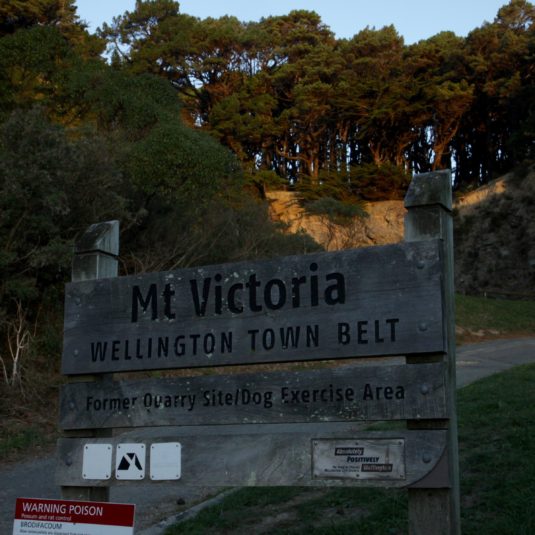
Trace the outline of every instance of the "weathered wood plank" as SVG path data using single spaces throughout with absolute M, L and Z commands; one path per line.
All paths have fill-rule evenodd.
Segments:
M 432 470 L 443 452 L 445 441 L 445 431 L 406 431 L 364 432 L 353 424 L 323 423 L 319 424 L 285 424 L 238 426 L 223 426 L 146 429 L 140 428 L 109 439 L 61 439 L 58 446 L 59 459 L 56 477 L 58 484 L 78 486 L 108 486 L 133 483 L 126 481 L 119 481 L 113 476 L 107 480 L 83 480 L 82 471 L 84 448 L 87 444 L 111 444 L 114 452 L 111 467 L 116 465 L 116 446 L 122 443 L 144 443 L 146 452 L 150 452 L 152 444 L 178 442 L 181 446 L 181 479 L 174 482 L 178 486 L 282 486 L 286 485 L 309 486 L 374 486 L 403 487 L 419 480 Z M 341 478 L 337 475 L 314 475 L 314 442 L 324 443 L 331 440 L 333 452 L 337 445 L 336 439 L 340 439 L 340 447 L 345 448 L 350 440 L 381 444 L 385 441 L 403 442 L 404 478 L 362 479 L 355 477 Z M 144 482 L 150 482 L 150 453 L 145 459 L 146 464 Z M 341 455 L 339 463 L 348 464 L 352 461 Z
M 108 221 L 92 225 L 76 240 L 72 268 L 72 282 L 85 281 L 113 277 L 117 277 L 118 271 L 119 237 L 119 221 Z M 108 489 L 99 487 L 62 487 L 62 494 L 63 498 L 78 500 L 109 501 L 109 494 Z M 93 436 L 111 436 L 111 430 L 95 429 L 87 433 Z M 88 376 L 83 379 L 89 380 L 104 381 L 111 380 L 113 376 L 100 375 L 98 376 Z M 72 437 L 77 433 L 72 431 L 65 431 L 65 437 Z
M 65 332 L 62 371 L 68 375 L 135 370 L 178 368 L 317 359 L 436 352 L 444 351 L 442 306 L 441 247 L 437 241 L 393 245 L 278 259 L 266 262 L 232 264 L 69 284 L 66 291 Z
M 304 371 L 292 371 L 175 378 L 163 378 L 115 382 L 106 384 L 91 382 L 65 385 L 61 391 L 60 426 L 65 429 L 183 425 L 200 425 L 338 421 L 419 419 L 424 418 L 445 418 L 444 364 L 423 364 L 425 365 L 363 366 L 355 365 Z
M 414 429 L 447 426 L 447 443 L 445 455 L 445 466 L 442 471 L 446 473 L 451 485 L 448 490 L 424 488 L 427 482 L 408 490 L 409 504 L 409 532 L 414 535 L 431 533 L 457 535 L 461 533 L 460 512 L 460 494 L 455 381 L 456 372 L 455 353 L 455 318 L 453 252 L 454 248 L 453 237 L 451 174 L 447 169 L 415 176 L 412 181 L 405 199 L 405 205 L 408 210 L 405 222 L 405 237 L 406 241 L 441 238 L 444 244 L 443 255 L 445 350 L 442 356 L 447 365 L 445 372 L 446 395 L 450 419 L 446 421 L 408 421 L 409 426 Z M 414 360 L 409 357 L 407 360 L 410 364 Z

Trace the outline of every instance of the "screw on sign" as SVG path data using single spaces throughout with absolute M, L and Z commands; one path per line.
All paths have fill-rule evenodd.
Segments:
M 112 455 L 112 444 L 85 444 L 83 452 L 83 460 L 82 473 L 83 479 L 92 480 L 107 480 L 111 478 Z
M 145 478 L 145 444 L 135 443 L 127 443 L 117 445 L 116 458 L 116 479 L 129 480 L 139 480 Z
M 151 480 L 177 480 L 181 478 L 181 444 L 177 442 L 170 442 L 168 443 L 157 443 L 151 445 L 150 474 Z

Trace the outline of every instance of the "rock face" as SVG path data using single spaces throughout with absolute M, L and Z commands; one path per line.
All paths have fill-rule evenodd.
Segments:
M 456 287 L 458 291 L 469 294 L 531 299 L 535 299 L 535 169 L 533 166 L 521 175 L 511 174 L 484 187 L 469 195 L 465 202 L 457 205 L 458 210 L 454 221 L 455 239 L 455 259 Z
M 535 299 L 535 166 L 530 167 L 521 175 L 509 174 L 457 199 L 454 204 L 455 260 L 455 282 L 457 291 L 469 294 Z M 370 203 L 365 206 L 368 217 L 356 218 L 350 225 L 344 226 L 334 224 L 325 217 L 306 214 L 299 204 L 295 192 L 279 191 L 268 193 L 272 218 L 287 224 L 290 232 L 306 232 L 327 250 L 395 243 L 403 241 L 405 208 L 402 201 L 386 201 Z
M 355 218 L 350 225 L 338 225 L 332 222 L 326 217 L 307 214 L 299 204 L 295 193 L 287 191 L 276 191 L 266 193 L 270 206 L 271 217 L 286 224 L 290 232 L 306 232 L 310 235 L 327 250 L 335 250 L 374 245 L 381 245 L 399 242 L 403 240 L 404 227 L 403 222 L 406 211 L 403 205 L 403 201 L 384 201 L 369 203 L 364 207 L 368 216 L 364 218 Z
M 507 181 L 511 179 L 512 175 L 510 174 L 501 178 L 494 180 L 483 186 L 473 191 L 460 196 L 454 203 L 456 208 L 463 209 L 480 203 L 487 200 L 491 196 L 504 193 L 507 187 Z
M 520 174 L 511 173 L 457 199 L 454 204 L 455 260 L 455 284 L 458 292 L 470 294 L 535 299 L 535 165 Z M 268 192 L 272 218 L 287 224 L 289 232 L 306 232 L 327 250 L 332 250 L 395 243 L 403 240 L 403 222 L 405 211 L 402 201 L 386 201 L 370 203 L 365 206 L 367 218 L 356 218 L 349 226 L 335 225 L 326 217 L 307 215 L 299 204 L 296 194 L 288 191 Z

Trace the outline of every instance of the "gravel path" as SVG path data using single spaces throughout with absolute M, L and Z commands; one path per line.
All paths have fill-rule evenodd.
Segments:
M 157 485 L 153 484 L 130 486 L 120 486 L 112 488 L 111 501 L 122 503 L 136 503 L 136 525 L 138 533 L 155 534 L 155 529 L 148 530 L 147 528 L 200 502 L 215 494 L 215 488 L 181 488 L 175 484 L 163 484 Z M 52 454 L 44 458 L 32 459 L 4 466 L 0 463 L 0 534 L 9 534 L 12 530 L 15 501 L 17 497 L 47 498 L 51 499 L 60 498 L 60 490 L 54 483 L 55 460 Z M 522 339 L 499 340 L 467 345 L 458 349 L 457 362 L 457 382 L 460 387 L 478 379 L 523 363 L 535 362 L 535 337 Z

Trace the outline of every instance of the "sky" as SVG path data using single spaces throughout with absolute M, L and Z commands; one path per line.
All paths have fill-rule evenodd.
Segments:
M 453 31 L 459 36 L 466 36 L 468 32 L 482 25 L 485 21 L 492 22 L 501 6 L 508 4 L 508 0 L 300 0 L 270 0 L 265 2 L 252 0 L 180 0 L 180 12 L 201 18 L 232 15 L 243 21 L 255 21 L 271 15 L 283 15 L 294 9 L 305 9 L 317 12 L 338 38 L 349 38 L 368 26 L 378 28 L 392 24 L 404 38 L 407 45 L 430 37 L 442 31 Z M 136 0 L 76 0 L 79 17 L 87 22 L 92 32 L 104 22 L 111 22 L 113 17 L 134 9 Z

